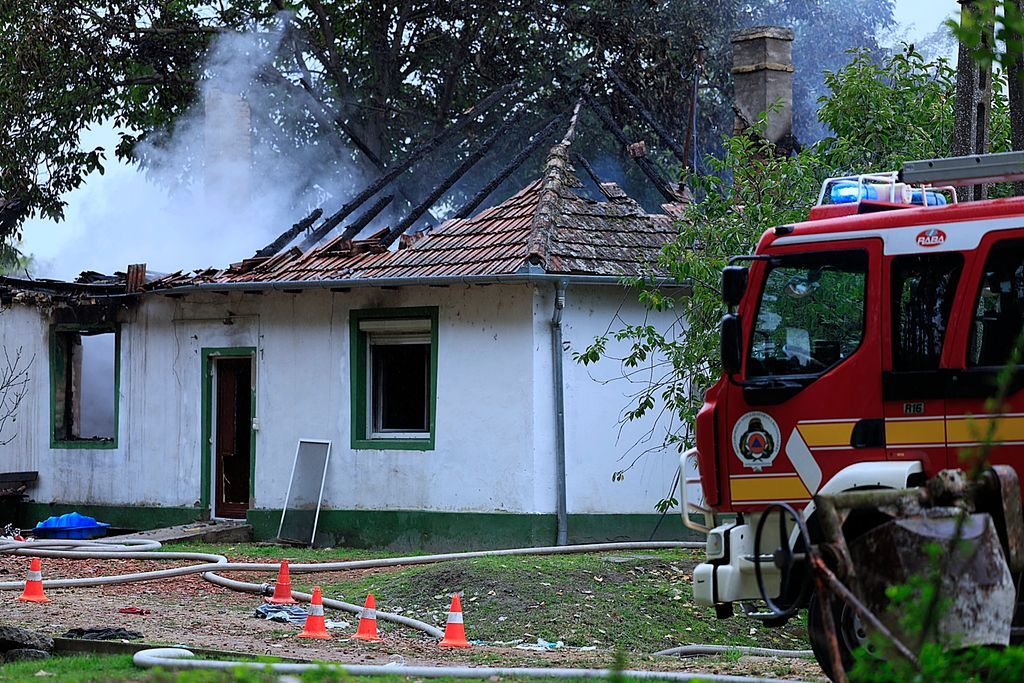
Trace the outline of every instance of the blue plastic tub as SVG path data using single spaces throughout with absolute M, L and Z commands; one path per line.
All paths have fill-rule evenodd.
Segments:
M 110 524 L 99 522 L 94 518 L 82 515 L 76 512 L 72 512 L 59 516 L 53 516 L 42 522 L 38 523 L 31 533 L 38 538 L 69 539 L 89 539 L 101 537 L 105 535 Z

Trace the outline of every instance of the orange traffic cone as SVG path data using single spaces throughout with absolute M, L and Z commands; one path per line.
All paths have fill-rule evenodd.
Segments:
M 303 630 L 299 635 L 300 638 L 320 639 L 332 639 L 326 628 L 325 621 L 321 590 L 319 586 L 314 587 L 307 617 Z
M 19 601 L 45 603 L 50 601 L 45 595 L 43 591 L 41 572 L 41 562 L 40 558 L 31 558 L 30 567 L 23 594 L 18 599 Z
M 442 647 L 472 647 L 466 637 L 460 598 L 458 594 L 454 594 L 449 613 L 443 640 L 438 644 Z
M 281 560 L 279 572 L 275 585 L 273 596 L 264 600 L 269 603 L 281 605 L 292 604 L 296 604 L 296 601 L 292 598 L 291 591 L 289 568 L 288 560 Z
M 359 621 L 357 631 L 351 638 L 370 642 L 379 642 L 382 640 L 379 636 L 377 631 L 376 614 L 376 604 L 374 595 L 371 592 L 367 597 L 363 609 L 360 613 Z

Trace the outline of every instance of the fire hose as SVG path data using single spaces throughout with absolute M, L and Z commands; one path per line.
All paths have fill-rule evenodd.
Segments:
M 161 545 L 158 541 L 125 539 L 115 542 L 100 540 L 45 540 L 17 541 L 1 539 L 0 554 L 47 558 L 108 560 L 113 559 L 190 561 L 197 563 L 186 566 L 117 575 L 70 579 L 49 579 L 42 581 L 45 588 L 91 587 L 157 580 L 199 574 L 207 581 L 231 590 L 267 596 L 273 594 L 273 584 L 238 581 L 219 575 L 226 572 L 278 572 L 279 563 L 249 563 L 229 562 L 225 556 L 211 553 L 160 551 Z M 291 573 L 327 572 L 428 564 L 456 560 L 500 556 L 553 555 L 616 551 L 664 549 L 703 549 L 704 542 L 619 542 L 607 543 L 505 549 L 333 562 L 289 564 Z M 538 669 L 541 673 L 533 673 L 534 669 L 495 669 L 448 667 L 429 667 L 432 676 L 487 678 L 492 675 L 512 675 L 564 677 L 605 677 L 609 672 L 595 669 Z M 183 668 L 216 668 L 229 662 L 210 662 L 188 659 L 192 652 L 165 648 L 145 651 L 138 654 L 152 653 L 152 658 L 136 657 L 138 665 L 145 666 L 172 666 Z M 688 655 L 733 652 L 770 656 L 804 658 L 810 655 L 809 651 L 698 645 L 660 651 L 658 655 Z M 377 619 L 418 630 L 435 638 L 443 637 L 442 631 L 433 625 L 404 616 L 378 610 Z M 637 672 L 637 677 L 667 680 L 696 680 L 693 675 L 676 672 Z M 339 600 L 324 598 L 325 607 L 358 614 L 363 607 Z M 750 682 L 771 680 L 701 674 L 700 680 Z M 344 672 L 359 675 L 371 675 L 372 666 L 345 666 Z M 21 589 L 25 583 L 21 581 L 0 582 L 0 590 Z M 310 602 L 311 594 L 292 590 L 292 597 L 301 602 Z M 377 673 L 388 674 L 400 673 L 393 667 L 380 666 Z M 404 666 L 400 672 L 418 676 L 427 674 L 411 673 Z M 274 668 L 283 672 L 292 670 Z
M 457 678 L 488 679 L 493 677 L 544 678 L 576 679 L 585 678 L 607 678 L 620 675 L 625 678 L 684 682 L 737 683 L 797 683 L 785 679 L 664 671 L 632 670 L 615 671 L 607 669 L 528 667 L 488 667 L 364 665 L 346 664 L 267 663 L 211 660 L 195 660 L 191 651 L 179 648 L 154 648 L 135 653 L 133 660 L 136 665 L 144 668 L 230 670 L 244 668 L 286 674 L 297 674 L 312 671 L 332 671 L 348 675 L 361 676 L 383 675 L 422 678 Z

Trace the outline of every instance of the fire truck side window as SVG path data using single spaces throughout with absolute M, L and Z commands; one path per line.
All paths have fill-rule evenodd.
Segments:
M 917 371 L 938 369 L 947 326 L 964 260 L 960 253 L 947 253 L 899 256 L 893 260 L 891 286 L 892 341 L 893 371 Z
M 1014 240 L 995 244 L 986 261 L 980 284 L 968 348 L 968 366 L 1003 366 L 1009 358 L 1013 345 L 1021 330 L 1024 319 L 1024 241 Z
M 751 342 L 751 353 L 748 365 L 748 378 L 787 375 L 818 375 L 852 354 L 859 346 L 863 337 L 866 291 L 867 253 L 863 251 L 834 251 L 783 257 L 773 260 L 767 273 Z

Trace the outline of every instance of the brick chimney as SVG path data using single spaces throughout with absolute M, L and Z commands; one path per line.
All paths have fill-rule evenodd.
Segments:
M 781 100 L 783 108 L 768 115 L 767 139 L 776 144 L 792 135 L 793 97 L 792 30 L 784 27 L 761 26 L 741 30 L 733 34 L 731 41 L 733 45 L 733 60 L 734 98 L 736 114 L 734 133 L 742 132 L 775 102 Z
M 248 102 L 238 94 L 210 87 L 205 93 L 204 136 L 204 166 L 206 202 L 211 205 L 234 209 L 247 206 L 251 198 L 252 172 L 251 114 Z

